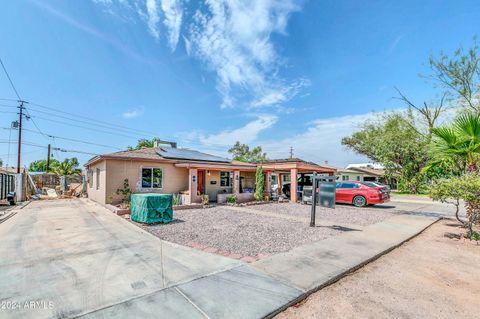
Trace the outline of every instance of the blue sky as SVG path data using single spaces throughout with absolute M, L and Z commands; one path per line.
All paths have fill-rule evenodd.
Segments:
M 26 106 L 33 120 L 25 121 L 24 141 L 40 146 L 50 144 L 60 148 L 96 154 L 107 153 L 135 144 L 137 138 L 156 136 L 177 141 L 179 145 L 222 155 L 237 140 L 254 146 L 261 145 L 271 158 L 286 158 L 292 145 L 296 157 L 341 166 L 366 159 L 344 149 L 340 144 L 340 138 L 356 130 L 360 122 L 372 116 L 372 112 L 401 108 L 403 104 L 394 99 L 396 86 L 418 103 L 435 98 L 439 94 L 419 74 L 428 74 L 428 56 L 443 51 L 450 53 L 461 45 L 470 46 L 473 36 L 480 34 L 480 7 L 477 1 L 246 1 L 141 0 L 43 1 L 5 1 L 0 12 L 0 54 L 22 99 L 32 102 Z M 6 163 L 15 164 L 16 146 L 12 143 L 9 153 L 7 141 L 16 141 L 17 132 L 6 129 L 17 116 L 14 101 L 0 100 L 0 157 Z M 22 164 L 46 157 L 46 149 L 25 144 Z M 17 99 L 4 74 L 0 72 L 0 99 Z M 59 159 L 76 156 L 84 163 L 92 154 L 57 152 L 53 155 Z M 61 137 L 110 146 L 106 147 L 71 141 Z

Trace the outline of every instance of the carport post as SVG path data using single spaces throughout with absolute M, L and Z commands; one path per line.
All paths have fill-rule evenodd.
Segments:
M 312 199 L 311 216 L 310 227 L 315 227 L 316 208 L 316 193 L 317 185 L 316 176 L 316 172 L 313 172 L 312 185 Z

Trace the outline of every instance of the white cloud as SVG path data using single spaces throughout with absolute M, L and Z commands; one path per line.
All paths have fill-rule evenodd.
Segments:
M 261 146 L 270 158 L 289 158 L 290 147 L 293 147 L 294 156 L 321 164 L 327 161 L 331 165 L 342 167 L 350 163 L 370 161 L 365 157 L 357 154 L 341 145 L 341 139 L 352 134 L 360 128 L 360 124 L 366 120 L 375 117 L 376 113 L 365 114 L 316 119 L 305 126 L 304 131 L 282 139 L 259 139 L 260 132 L 268 128 L 272 129 L 278 121 L 277 116 L 263 115 L 241 127 L 235 129 L 225 130 L 218 133 L 205 135 L 198 132 L 192 132 L 178 136 L 182 142 L 194 148 L 222 156 L 228 156 L 227 150 L 237 141 L 248 144 Z
M 158 23 L 160 20 L 158 9 L 158 5 L 156 1 L 157 0 L 146 0 L 147 16 L 147 22 L 150 33 L 157 39 L 159 39 L 160 35 L 160 33 L 158 27 Z
M 298 94 L 310 82 L 306 79 L 287 80 L 279 75 L 280 69 L 286 65 L 285 59 L 278 54 L 271 38 L 272 34 L 286 35 L 286 25 L 291 14 L 300 10 L 300 6 L 293 0 L 270 0 L 254 1 L 232 0 L 207 0 L 191 3 L 187 11 L 184 7 L 185 0 L 92 0 L 108 9 L 108 12 L 121 11 L 132 12 L 147 24 L 149 32 L 155 39 L 159 39 L 161 34 L 161 24 L 163 24 L 168 44 L 172 51 L 176 49 L 180 36 L 184 39 L 186 54 L 197 58 L 216 74 L 217 82 L 216 88 L 222 97 L 222 108 L 237 106 L 249 108 L 276 106 L 286 103 Z
M 292 98 L 298 91 L 300 84 L 307 84 L 301 81 L 289 84 L 280 79 L 277 74 L 278 69 L 282 64 L 282 60 L 276 52 L 270 37 L 272 33 L 284 34 L 289 15 L 300 8 L 290 0 L 280 1 L 269 0 L 263 1 L 253 1 L 225 0 L 221 1 L 205 0 L 206 6 L 196 11 L 189 29 L 190 50 L 210 67 L 217 74 L 217 88 L 223 97 L 222 107 L 230 107 L 236 104 L 238 97 L 253 97 L 250 106 L 267 106 L 285 102 Z
M 230 147 L 238 141 L 242 143 L 250 143 L 256 140 L 261 132 L 272 127 L 279 119 L 273 115 L 263 115 L 256 115 L 256 118 L 243 126 L 235 129 L 224 130 L 218 133 L 210 134 L 205 134 L 198 132 L 191 132 L 180 135 L 180 138 L 188 143 L 199 145 L 199 143 L 203 146 L 209 148 L 224 148 L 226 149 Z
M 337 117 L 317 119 L 310 123 L 303 133 L 300 133 L 284 139 L 278 140 L 273 140 L 257 141 L 263 148 L 271 158 L 288 158 L 291 145 L 294 150 L 294 156 L 321 164 L 327 161 L 332 165 L 343 166 L 350 163 L 367 161 L 365 157 L 348 150 L 341 144 L 341 138 L 348 136 L 359 129 L 360 124 L 366 120 L 375 116 L 375 112 L 357 115 L 349 115 Z
M 169 44 L 173 52 L 176 47 L 179 39 L 181 26 L 182 22 L 183 13 L 183 9 L 180 1 L 176 0 L 162 0 L 161 5 L 162 11 L 163 9 L 164 18 L 163 22 L 166 27 L 168 31 L 168 38 Z
M 131 109 L 123 113 L 122 114 L 123 117 L 128 119 L 129 118 L 133 118 L 138 117 L 144 114 L 144 108 L 142 107 L 138 108 Z

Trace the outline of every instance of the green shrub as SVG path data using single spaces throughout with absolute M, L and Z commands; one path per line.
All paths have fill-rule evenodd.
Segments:
M 456 217 L 469 231 L 470 237 L 475 235 L 472 228 L 474 224 L 480 222 L 480 176 L 476 174 L 468 174 L 461 176 L 442 180 L 433 185 L 430 189 L 429 195 L 433 200 L 443 202 L 454 204 L 456 207 Z M 465 221 L 461 220 L 458 215 L 460 202 L 461 200 L 465 201 L 465 205 L 467 213 L 467 220 Z
M 257 201 L 260 201 L 264 199 L 263 193 L 264 185 L 264 178 L 263 169 L 261 166 L 257 166 L 256 173 L 256 185 L 255 192 L 254 196 Z
M 181 194 L 172 194 L 172 198 L 173 206 L 181 205 L 182 203 Z
M 132 192 L 130 188 L 128 179 L 126 178 L 123 183 L 123 188 L 121 189 L 117 189 L 115 193 L 121 196 L 121 200 L 123 205 L 125 206 L 129 206 L 130 204 L 130 199 Z
M 232 195 L 228 195 L 226 198 L 226 202 L 231 204 L 235 204 L 237 202 L 237 198 L 235 194 L 231 194 Z
M 203 205 L 208 205 L 209 203 L 209 196 L 205 194 L 203 195 L 201 195 L 201 200 Z
M 480 241 L 480 233 L 477 232 L 472 230 L 473 231 L 468 231 L 466 235 L 466 239 L 467 238 L 471 240 Z

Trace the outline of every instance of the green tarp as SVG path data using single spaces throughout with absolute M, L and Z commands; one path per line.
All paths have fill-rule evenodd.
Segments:
M 168 223 L 172 221 L 173 217 L 173 196 L 170 194 L 153 194 L 150 193 L 146 194 L 131 194 L 131 215 L 130 217 L 132 221 L 150 224 L 157 223 Z

